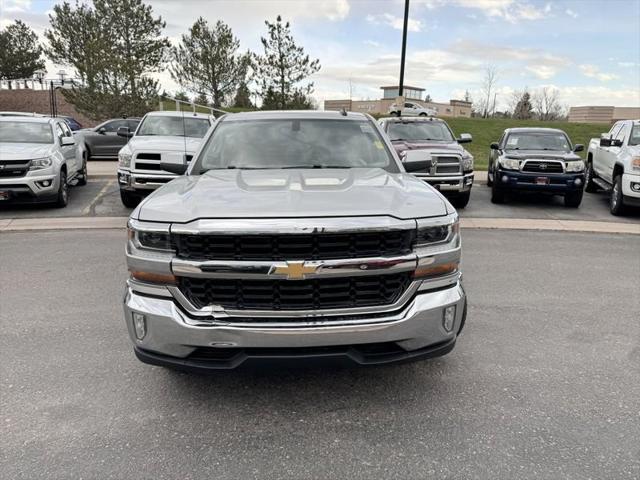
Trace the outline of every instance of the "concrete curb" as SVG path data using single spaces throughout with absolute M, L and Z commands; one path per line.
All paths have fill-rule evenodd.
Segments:
M 609 222 L 566 220 L 540 219 L 473 218 L 472 218 L 461 218 L 461 227 L 465 229 L 533 230 L 580 232 L 640 235 L 640 224 Z M 0 219 L 0 233 L 8 232 L 29 231 L 101 229 L 125 229 L 128 217 L 88 217 L 29 218 L 11 219 Z

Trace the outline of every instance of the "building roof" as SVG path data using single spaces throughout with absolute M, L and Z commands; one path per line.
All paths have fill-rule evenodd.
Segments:
M 223 117 L 223 121 L 259 120 L 292 119 L 325 119 L 348 120 L 364 120 L 367 118 L 364 113 L 351 112 L 347 112 L 346 116 L 340 111 L 295 110 L 276 110 L 272 111 L 261 111 L 243 112 L 228 114 Z
M 410 86 L 408 85 L 404 85 L 403 88 L 405 89 L 409 89 L 419 91 L 425 91 L 425 89 L 423 88 Z M 380 88 L 384 90 L 393 89 L 399 89 L 399 85 L 395 85 L 397 86 L 381 86 Z

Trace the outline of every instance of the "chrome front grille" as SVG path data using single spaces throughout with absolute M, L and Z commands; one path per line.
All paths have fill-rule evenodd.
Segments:
M 548 160 L 526 160 L 521 169 L 522 172 L 540 173 L 564 173 L 564 168 L 562 162 L 558 161 Z
M 286 280 L 214 279 L 210 278 L 179 278 L 178 287 L 184 296 L 198 309 L 213 305 L 236 310 L 313 310 L 368 307 L 393 304 L 399 299 L 411 283 L 411 271 L 393 274 L 330 278 L 294 281 Z
M 30 164 L 30 160 L 8 160 L 4 161 L 0 161 L 0 178 L 19 178 L 25 176 L 29 168 Z
M 431 173 L 433 175 L 456 175 L 462 173 L 461 166 L 461 160 L 459 156 L 455 156 L 436 155 L 432 157 L 437 163 L 435 167 Z
M 133 169 L 138 170 L 142 170 L 151 172 L 166 173 L 170 173 L 165 171 L 161 169 L 160 165 L 162 158 L 162 154 L 153 152 L 139 152 L 135 154 Z M 185 154 L 185 158 L 187 163 L 191 162 L 193 155 L 191 154 Z

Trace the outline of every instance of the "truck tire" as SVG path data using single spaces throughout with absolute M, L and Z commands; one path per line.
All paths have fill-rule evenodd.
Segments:
M 598 191 L 598 186 L 593 182 L 594 176 L 595 178 L 595 173 L 593 169 L 592 161 L 588 161 L 586 166 L 585 175 L 585 190 L 589 193 L 594 193 Z
M 492 176 L 494 175 L 490 164 L 488 167 L 487 172 L 487 186 L 490 187 L 494 184 L 493 183 Z
M 503 204 L 505 200 L 505 192 L 501 189 L 499 189 L 496 182 L 495 181 L 492 185 L 491 196 L 491 202 L 495 204 Z
M 423 112 L 422 112 L 418 115 L 421 117 L 426 117 L 427 115 L 427 113 Z
M 67 181 L 67 176 L 65 170 L 61 170 L 59 180 L 59 185 L 57 197 L 55 201 L 54 205 L 59 208 L 65 208 L 68 204 L 68 191 L 69 187 Z
M 82 169 L 77 172 L 77 181 L 76 185 L 81 186 L 85 186 L 87 183 L 88 176 L 87 167 L 87 160 L 88 156 L 86 152 L 83 155 L 83 165 Z
M 462 209 L 466 207 L 469 202 L 470 198 L 470 189 L 469 191 L 461 193 L 461 194 L 451 199 L 451 202 L 455 208 Z
M 121 189 L 120 192 L 121 200 L 124 206 L 128 208 L 133 208 L 137 207 L 141 200 L 139 196 L 130 193 Z
M 574 208 L 578 208 L 580 206 L 583 196 L 583 190 L 578 191 L 569 193 L 564 196 L 564 202 L 566 207 Z
M 610 210 L 611 214 L 618 216 L 624 214 L 625 206 L 623 202 L 622 185 L 622 175 L 618 174 L 614 179 L 612 189 L 610 195 Z

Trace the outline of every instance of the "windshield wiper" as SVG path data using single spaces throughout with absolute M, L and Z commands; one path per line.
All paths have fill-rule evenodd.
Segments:
M 315 164 L 313 165 L 305 165 L 287 166 L 279 167 L 277 168 L 284 169 L 312 169 L 333 168 L 353 168 L 349 166 L 339 165 L 327 165 Z

